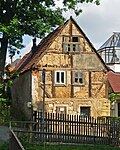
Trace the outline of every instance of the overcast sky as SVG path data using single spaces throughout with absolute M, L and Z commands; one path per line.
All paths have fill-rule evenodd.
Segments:
M 76 17 L 74 17 L 77 22 L 79 25 L 83 30 L 90 40 L 96 49 L 98 49 L 113 33 L 114 32 L 120 32 L 120 0 L 101 0 L 101 4 L 98 6 L 97 6 L 93 4 L 87 4 L 84 6 L 82 6 L 83 12 L 80 16 Z
M 120 0 L 101 0 L 101 4 L 98 6 L 97 6 L 94 4 L 80 4 L 80 8 L 81 7 L 83 11 L 77 18 L 72 11 L 70 11 L 66 14 L 65 15 L 67 20 L 71 16 L 74 18 L 83 31 L 92 43 L 95 48 L 98 49 L 113 33 L 114 32 L 120 32 Z M 24 40 L 24 44 L 27 45 L 26 48 L 21 51 L 21 56 L 22 56 L 30 50 L 31 44 L 31 39 L 27 37 L 25 37 Z

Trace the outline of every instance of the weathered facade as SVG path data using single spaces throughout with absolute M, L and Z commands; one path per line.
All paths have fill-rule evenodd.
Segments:
M 30 93 L 24 92 L 23 93 L 25 86 L 21 86 L 22 93 L 19 88 L 19 92 L 21 93 L 21 99 L 26 101 L 25 93 L 28 94 L 27 97 L 28 101 L 31 101 L 33 110 L 37 110 L 39 111 L 42 109 L 43 93 L 42 70 L 45 69 L 46 70 L 45 81 L 45 110 L 49 112 L 53 112 L 73 114 L 90 115 L 95 117 L 102 116 L 110 116 L 110 106 L 108 98 L 108 90 L 106 74 L 108 69 L 101 58 L 97 53 L 95 49 L 89 40 L 81 29 L 75 21 L 71 17 L 65 24 L 59 27 L 44 39 L 40 43 L 39 45 L 34 47 L 22 60 L 16 68 L 16 69 L 21 71 L 21 75 L 25 77 L 28 72 L 28 69 L 31 75 L 31 79 L 29 87 Z M 14 84 L 13 92 L 16 86 L 20 87 L 20 82 L 24 85 L 28 85 L 28 80 L 22 81 L 18 78 L 16 84 Z M 15 97 L 15 91 L 12 98 L 17 101 L 21 100 L 17 97 Z

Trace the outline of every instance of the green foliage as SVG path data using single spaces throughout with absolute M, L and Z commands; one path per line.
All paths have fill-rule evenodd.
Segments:
M 8 44 L 9 51 L 14 53 L 17 49 L 21 49 L 23 47 L 22 42 L 22 36 L 25 34 L 36 37 L 41 37 L 45 36 L 45 34 L 50 32 L 56 25 L 59 25 L 63 23 L 64 19 L 63 15 L 63 11 L 66 11 L 71 9 L 74 10 L 75 14 L 78 15 L 81 11 L 82 10 L 77 8 L 79 7 L 77 7 L 79 3 L 92 3 L 92 2 L 98 5 L 100 2 L 100 0 L 63 0 L 63 6 L 59 7 L 60 6 L 56 6 L 56 4 L 55 0 L 34 0 L 36 1 L 30 0 L 26 0 L 10 1 L 2 0 L 0 7 L 0 12 L 1 16 L 0 21 L 0 33 L 6 34 L 9 40 L 9 46 Z M 11 47 L 13 47 L 13 50 L 11 50 Z
M 112 103 L 117 99 L 115 98 L 120 97 L 120 93 L 110 93 L 109 96 L 110 103 Z
M 9 143 L 8 142 L 4 142 L 4 143 L 0 145 L 0 150 L 8 150 L 9 148 Z
M 2 83 L 0 85 L 0 102 L 4 103 L 3 102 L 7 104 L 5 105 L 10 105 L 11 95 L 10 89 L 13 84 L 13 78 L 20 76 L 19 75 L 17 71 L 13 70 L 14 71 L 9 71 L 9 66 L 10 65 L 6 66 L 6 68 L 4 72 L 6 76 L 6 80 L 5 78 Z
M 9 71 L 9 66 L 7 66 L 5 70 L 6 79 L 4 79 L 2 83 L 0 85 L 0 124 L 6 124 L 8 125 L 11 118 L 10 116 L 10 112 L 11 98 L 11 91 L 10 89 L 13 84 L 13 79 L 14 77 L 18 77 L 19 76 L 18 72 L 14 71 L 9 72 L 11 71 Z
M 78 15 L 82 12 L 82 11 L 80 7 L 79 6 L 80 3 L 94 3 L 98 5 L 100 0 L 63 0 L 62 2 L 63 6 L 56 5 L 56 0 L 1 0 L 0 7 L 0 45 L 1 43 L 0 52 L 0 84 L 2 81 L 2 75 L 4 74 L 4 70 L 7 48 L 8 50 L 10 55 L 8 55 L 12 58 L 16 53 L 19 54 L 20 50 L 20 49 L 24 47 L 23 42 L 23 36 L 26 35 L 30 35 L 28 36 L 43 38 L 46 34 L 53 30 L 56 26 L 62 24 L 64 20 L 63 12 L 70 11 L 68 10 L 73 10 L 77 16 Z

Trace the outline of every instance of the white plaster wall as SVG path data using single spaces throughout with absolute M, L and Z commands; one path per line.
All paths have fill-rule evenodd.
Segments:
M 116 64 L 112 65 L 108 65 L 110 68 L 111 69 L 115 72 L 119 72 L 120 74 L 120 64 Z

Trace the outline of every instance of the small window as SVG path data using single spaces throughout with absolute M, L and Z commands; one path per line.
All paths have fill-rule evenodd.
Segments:
M 90 107 L 80 107 L 80 115 L 86 116 L 90 116 Z
M 56 106 L 56 113 L 62 114 L 66 114 L 67 113 L 67 109 L 66 106 Z
M 63 36 L 63 52 L 67 53 L 71 52 L 69 53 L 79 53 L 80 47 L 80 45 L 79 40 L 77 36 L 69 37 L 71 36 Z M 70 39 L 71 39 L 71 40 L 70 41 Z
M 74 77 L 74 82 L 76 83 L 83 84 L 84 82 L 84 77 L 82 72 L 75 72 Z
M 55 84 L 65 84 L 65 71 L 55 71 Z
M 78 42 L 78 37 L 72 37 L 72 42 Z
M 64 52 L 70 52 L 71 49 L 70 44 L 64 44 L 63 47 Z
M 70 42 L 70 37 L 68 36 L 64 36 L 63 38 L 63 42 Z
M 79 44 L 73 44 L 73 51 L 75 52 L 79 52 Z

